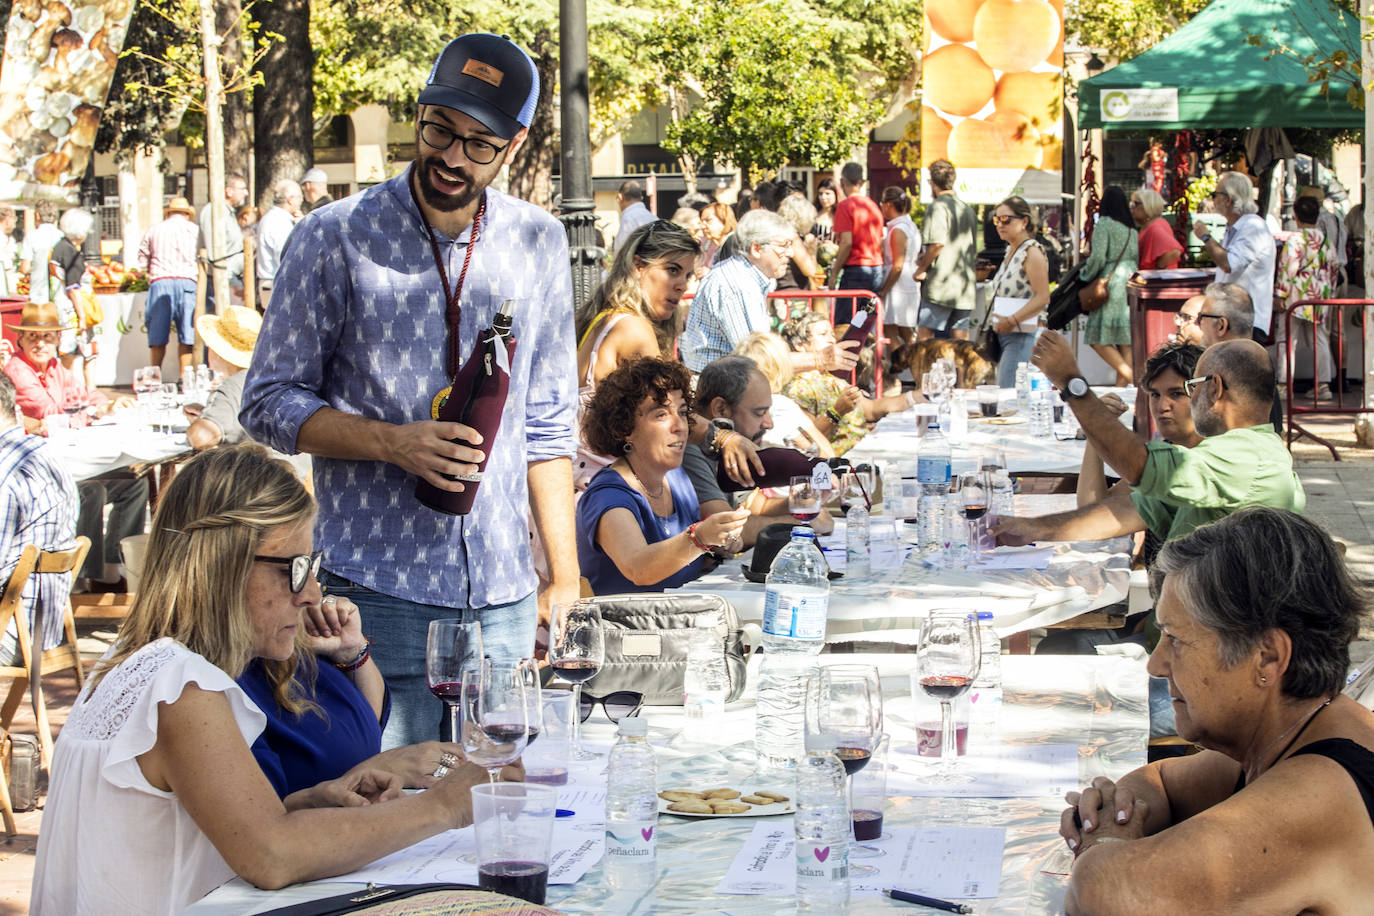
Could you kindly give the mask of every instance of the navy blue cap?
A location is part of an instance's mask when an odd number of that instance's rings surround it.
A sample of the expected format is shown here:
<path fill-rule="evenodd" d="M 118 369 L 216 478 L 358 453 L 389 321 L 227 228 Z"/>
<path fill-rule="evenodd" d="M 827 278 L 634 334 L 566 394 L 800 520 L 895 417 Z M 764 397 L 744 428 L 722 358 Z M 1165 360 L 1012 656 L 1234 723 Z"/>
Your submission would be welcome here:
<path fill-rule="evenodd" d="M 522 49 L 503 36 L 473 33 L 461 36 L 450 42 L 438 57 L 417 100 L 420 104 L 441 106 L 459 111 L 477 120 L 498 137 L 508 140 L 531 123 L 540 88 L 538 75 L 534 63 Z"/>

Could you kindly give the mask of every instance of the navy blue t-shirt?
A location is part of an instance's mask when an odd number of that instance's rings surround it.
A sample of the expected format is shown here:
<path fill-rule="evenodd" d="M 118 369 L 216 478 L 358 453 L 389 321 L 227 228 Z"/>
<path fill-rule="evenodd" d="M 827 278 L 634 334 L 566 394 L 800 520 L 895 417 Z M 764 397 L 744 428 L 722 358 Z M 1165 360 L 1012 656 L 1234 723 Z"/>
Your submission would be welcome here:
<path fill-rule="evenodd" d="M 252 746 L 252 752 L 280 797 L 340 776 L 359 763 L 379 753 L 381 749 L 381 735 L 390 711 L 390 693 L 386 695 L 380 720 L 362 693 L 347 676 L 325 660 L 319 662 L 313 699 L 325 714 L 307 711 L 298 717 L 277 706 L 260 659 L 254 659 L 236 681 L 268 718 L 265 729 Z"/>
<path fill-rule="evenodd" d="M 577 542 L 581 575 L 589 580 L 595 594 L 604 595 L 637 592 L 659 592 L 682 585 L 699 577 L 703 571 L 704 558 L 699 557 L 673 575 L 652 585 L 640 586 L 631 582 L 594 540 L 599 521 L 603 514 L 612 508 L 625 508 L 632 512 L 648 544 L 658 543 L 678 534 L 700 518 L 700 509 L 695 490 L 686 473 L 679 467 L 669 472 L 665 479 L 672 495 L 674 512 L 672 517 L 662 519 L 653 512 L 645 496 L 631 486 L 617 471 L 609 467 L 596 474 L 576 504 Z"/>

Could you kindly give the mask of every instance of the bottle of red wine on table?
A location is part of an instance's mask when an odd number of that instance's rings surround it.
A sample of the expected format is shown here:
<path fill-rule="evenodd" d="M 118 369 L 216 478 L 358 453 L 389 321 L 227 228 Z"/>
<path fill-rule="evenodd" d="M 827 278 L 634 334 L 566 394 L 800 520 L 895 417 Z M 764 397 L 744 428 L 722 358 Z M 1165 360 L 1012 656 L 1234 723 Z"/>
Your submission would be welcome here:
<path fill-rule="evenodd" d="M 474 474 L 455 479 L 462 480 L 464 489 L 460 492 L 443 491 L 422 479 L 417 482 L 416 498 L 428 508 L 450 515 L 465 515 L 470 512 L 486 465 L 498 432 L 510 384 L 510 367 L 514 358 L 516 341 L 512 333 L 514 300 L 506 300 L 488 328 L 481 333 L 472 353 L 455 378 L 451 387 L 435 397 L 435 420 L 460 423 L 476 430 L 482 437 L 480 446 L 485 455 Z"/>

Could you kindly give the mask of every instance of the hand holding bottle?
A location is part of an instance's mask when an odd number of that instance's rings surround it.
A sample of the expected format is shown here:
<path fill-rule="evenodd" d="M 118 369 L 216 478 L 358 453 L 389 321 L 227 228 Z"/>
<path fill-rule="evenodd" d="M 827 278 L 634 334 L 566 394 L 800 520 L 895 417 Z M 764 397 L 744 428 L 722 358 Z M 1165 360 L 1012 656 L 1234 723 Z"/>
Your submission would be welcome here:
<path fill-rule="evenodd" d="M 482 445 L 482 435 L 468 426 L 454 422 L 425 420 L 391 427 L 383 444 L 386 460 L 441 490 L 460 493 L 465 487 L 460 481 L 448 478 L 474 474 L 485 454 L 476 447 Z"/>

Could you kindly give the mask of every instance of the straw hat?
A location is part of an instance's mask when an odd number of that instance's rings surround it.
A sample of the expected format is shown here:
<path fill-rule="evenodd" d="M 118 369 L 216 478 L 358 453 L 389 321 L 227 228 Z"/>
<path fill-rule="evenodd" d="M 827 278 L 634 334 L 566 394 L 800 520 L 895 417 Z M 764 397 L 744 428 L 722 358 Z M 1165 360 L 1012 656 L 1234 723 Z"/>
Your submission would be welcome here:
<path fill-rule="evenodd" d="M 165 208 L 165 212 L 169 214 L 179 212 L 194 218 L 195 212 L 188 200 L 184 197 L 174 197 Z"/>
<path fill-rule="evenodd" d="M 257 311 L 241 306 L 230 306 L 221 314 L 203 314 L 196 320 L 196 329 L 208 347 L 228 363 L 240 369 L 245 369 L 249 366 L 254 345 L 261 328 L 262 320 Z"/>
<path fill-rule="evenodd" d="M 57 305 L 50 303 L 29 303 L 25 304 L 21 313 L 19 324 L 7 326 L 13 331 L 31 331 L 38 332 L 67 330 L 76 326 L 75 324 L 67 325 L 62 324 Z"/>

